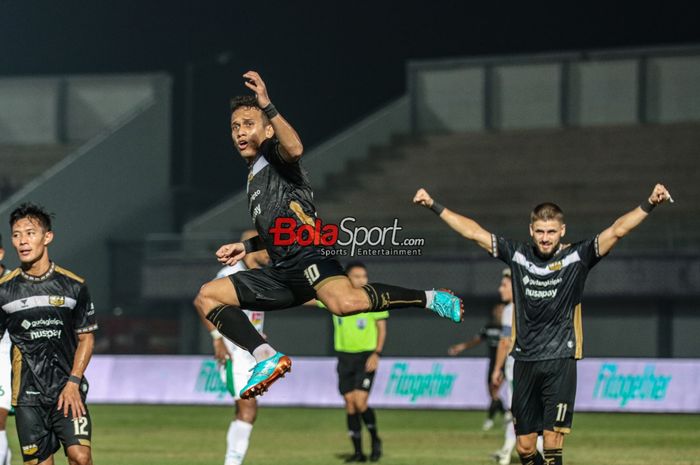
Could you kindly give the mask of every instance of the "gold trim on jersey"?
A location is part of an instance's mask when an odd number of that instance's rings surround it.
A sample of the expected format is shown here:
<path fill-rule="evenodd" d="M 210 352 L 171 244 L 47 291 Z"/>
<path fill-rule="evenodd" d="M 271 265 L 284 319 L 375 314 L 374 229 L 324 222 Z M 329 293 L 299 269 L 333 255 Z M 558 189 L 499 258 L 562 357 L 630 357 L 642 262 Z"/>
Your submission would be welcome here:
<path fill-rule="evenodd" d="M 78 439 L 79 444 L 83 446 L 91 447 L 91 441 L 86 439 Z"/>
<path fill-rule="evenodd" d="M 314 219 L 308 215 L 304 212 L 301 205 L 296 201 L 292 201 L 289 205 L 290 208 L 302 222 L 308 225 L 314 226 L 315 224 Z"/>
<path fill-rule="evenodd" d="M 21 386 L 22 372 L 22 354 L 20 350 L 17 345 L 14 345 L 12 352 L 12 396 L 11 401 L 12 405 L 17 405 L 19 395 Z"/>
<path fill-rule="evenodd" d="M 77 281 L 82 284 L 85 282 L 85 279 L 77 275 L 72 272 L 57 265 L 55 267 L 55 271 L 68 277 Z"/>
<path fill-rule="evenodd" d="M 0 277 L 0 284 L 2 284 L 18 276 L 21 272 L 20 268 L 16 268 L 16 269 L 6 275 L 2 277 Z"/>
<path fill-rule="evenodd" d="M 575 307 L 574 316 L 574 325 L 576 350 L 575 351 L 575 359 L 583 359 L 583 341 L 582 318 L 582 307 L 580 303 Z"/>

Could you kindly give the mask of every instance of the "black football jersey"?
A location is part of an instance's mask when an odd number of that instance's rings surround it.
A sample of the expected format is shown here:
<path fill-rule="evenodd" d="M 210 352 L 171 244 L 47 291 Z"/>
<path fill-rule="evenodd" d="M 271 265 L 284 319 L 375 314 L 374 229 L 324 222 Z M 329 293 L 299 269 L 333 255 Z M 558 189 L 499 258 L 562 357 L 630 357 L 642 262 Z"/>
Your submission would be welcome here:
<path fill-rule="evenodd" d="M 40 277 L 31 276 L 17 269 L 0 279 L 0 334 L 8 330 L 13 345 L 12 354 L 12 405 L 51 405 L 55 404 L 70 375 L 78 342 L 77 334 L 96 331 L 97 327 L 94 307 L 83 279 L 52 263 L 48 272 Z"/>
<path fill-rule="evenodd" d="M 588 272 L 602 259 L 598 251 L 598 237 L 569 245 L 562 245 L 552 257 L 544 259 L 539 256 L 534 245 L 509 240 L 492 235 L 492 255 L 504 262 L 511 268 L 514 300 L 514 325 L 512 329 L 515 342 L 512 354 L 516 360 L 531 361 L 564 358 L 574 358 L 579 359 L 583 357 L 583 331 L 581 317 L 581 300 Z"/>
<path fill-rule="evenodd" d="M 495 359 L 497 349 L 500 342 L 501 337 L 502 329 L 501 325 L 496 323 L 490 322 L 480 330 L 478 335 L 482 341 L 485 341 L 487 346 L 489 350 L 489 358 Z"/>
<path fill-rule="evenodd" d="M 261 146 L 259 153 L 250 165 L 247 186 L 247 193 L 250 214 L 258 234 L 264 242 L 273 264 L 277 266 L 292 266 L 302 259 L 319 253 L 318 245 L 301 246 L 295 241 L 288 245 L 279 245 L 274 243 L 273 234 L 269 231 L 275 226 L 277 218 L 288 218 L 294 231 L 304 224 L 313 226 L 317 216 L 313 200 L 313 193 L 307 178 L 299 162 L 290 163 L 284 160 L 279 153 L 279 142 L 274 139 L 267 139 Z"/>

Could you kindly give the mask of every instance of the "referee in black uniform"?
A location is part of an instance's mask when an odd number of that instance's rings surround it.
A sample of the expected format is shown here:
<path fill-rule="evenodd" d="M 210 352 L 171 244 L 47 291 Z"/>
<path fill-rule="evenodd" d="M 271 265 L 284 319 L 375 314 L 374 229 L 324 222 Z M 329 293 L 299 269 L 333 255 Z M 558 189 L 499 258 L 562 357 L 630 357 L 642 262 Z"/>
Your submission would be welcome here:
<path fill-rule="evenodd" d="M 62 445 L 71 465 L 92 465 L 91 442 L 92 423 L 85 401 L 88 389 L 87 381 L 83 375 L 91 357 L 94 345 L 93 332 L 97 329 L 94 307 L 83 279 L 50 261 L 47 248 L 53 239 L 50 214 L 34 204 L 23 204 L 11 213 L 12 243 L 18 254 L 21 266 L 0 279 L 0 333 L 9 332 L 13 346 L 12 355 L 13 386 L 12 391 L 12 403 L 15 408 L 16 423 L 24 464 L 53 463 L 52 456 Z"/>
<path fill-rule="evenodd" d="M 453 212 L 434 201 L 424 189 L 419 189 L 414 198 L 414 202 L 432 209 L 452 228 L 468 239 L 472 240 L 511 268 L 514 295 L 513 356 L 515 360 L 514 373 L 513 413 L 517 439 L 517 449 L 523 465 L 559 465 L 563 463 L 562 449 L 565 435 L 571 431 L 576 389 L 576 361 L 583 356 L 583 338 L 581 316 L 581 299 L 586 279 L 591 268 L 610 252 L 617 242 L 644 221 L 657 205 L 671 199 L 669 192 L 663 185 L 657 184 L 649 197 L 643 200 L 640 205 L 619 218 L 609 227 L 593 238 L 572 244 L 561 243 L 566 232 L 563 211 L 554 203 L 543 203 L 534 208 L 530 216 L 530 232 L 532 243 L 523 243 L 510 240 L 491 234 L 473 220 Z M 537 433 L 544 433 L 544 458 L 536 452 Z"/>

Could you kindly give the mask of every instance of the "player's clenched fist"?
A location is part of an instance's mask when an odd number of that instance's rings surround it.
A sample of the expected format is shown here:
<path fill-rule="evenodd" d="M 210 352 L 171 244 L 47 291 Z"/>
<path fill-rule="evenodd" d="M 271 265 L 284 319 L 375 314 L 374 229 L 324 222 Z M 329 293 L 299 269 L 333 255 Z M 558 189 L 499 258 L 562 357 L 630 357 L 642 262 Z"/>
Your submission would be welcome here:
<path fill-rule="evenodd" d="M 222 246 L 217 250 L 216 255 L 219 262 L 225 265 L 232 266 L 234 265 L 246 255 L 244 244 L 240 242 L 237 243 L 227 244 Z"/>
<path fill-rule="evenodd" d="M 260 75 L 254 71 L 249 71 L 242 76 L 247 80 L 243 83 L 256 94 L 257 100 L 261 108 L 265 108 L 271 103 L 267 90 L 266 86 Z"/>
<path fill-rule="evenodd" d="M 433 204 L 433 200 L 425 189 L 420 188 L 415 195 L 413 199 L 414 203 L 430 208 Z"/>
<path fill-rule="evenodd" d="M 648 200 L 650 204 L 657 205 L 671 199 L 671 196 L 669 192 L 663 184 L 656 184 L 654 189 Z"/>

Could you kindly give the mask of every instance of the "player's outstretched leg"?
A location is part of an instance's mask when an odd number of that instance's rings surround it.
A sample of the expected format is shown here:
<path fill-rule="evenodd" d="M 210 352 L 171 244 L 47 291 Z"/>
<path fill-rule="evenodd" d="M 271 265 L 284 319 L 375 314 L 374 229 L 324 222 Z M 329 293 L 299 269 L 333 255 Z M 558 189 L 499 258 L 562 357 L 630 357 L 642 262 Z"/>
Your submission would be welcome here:
<path fill-rule="evenodd" d="M 339 315 L 348 315 L 367 311 L 374 312 L 403 308 L 427 308 L 441 316 L 458 323 L 463 320 L 464 308 L 462 300 L 446 289 L 422 291 L 410 289 L 379 283 L 370 283 L 360 288 L 354 288 L 348 279 L 337 279 L 327 282 L 316 290 L 318 298 L 327 306 L 332 313 Z"/>

